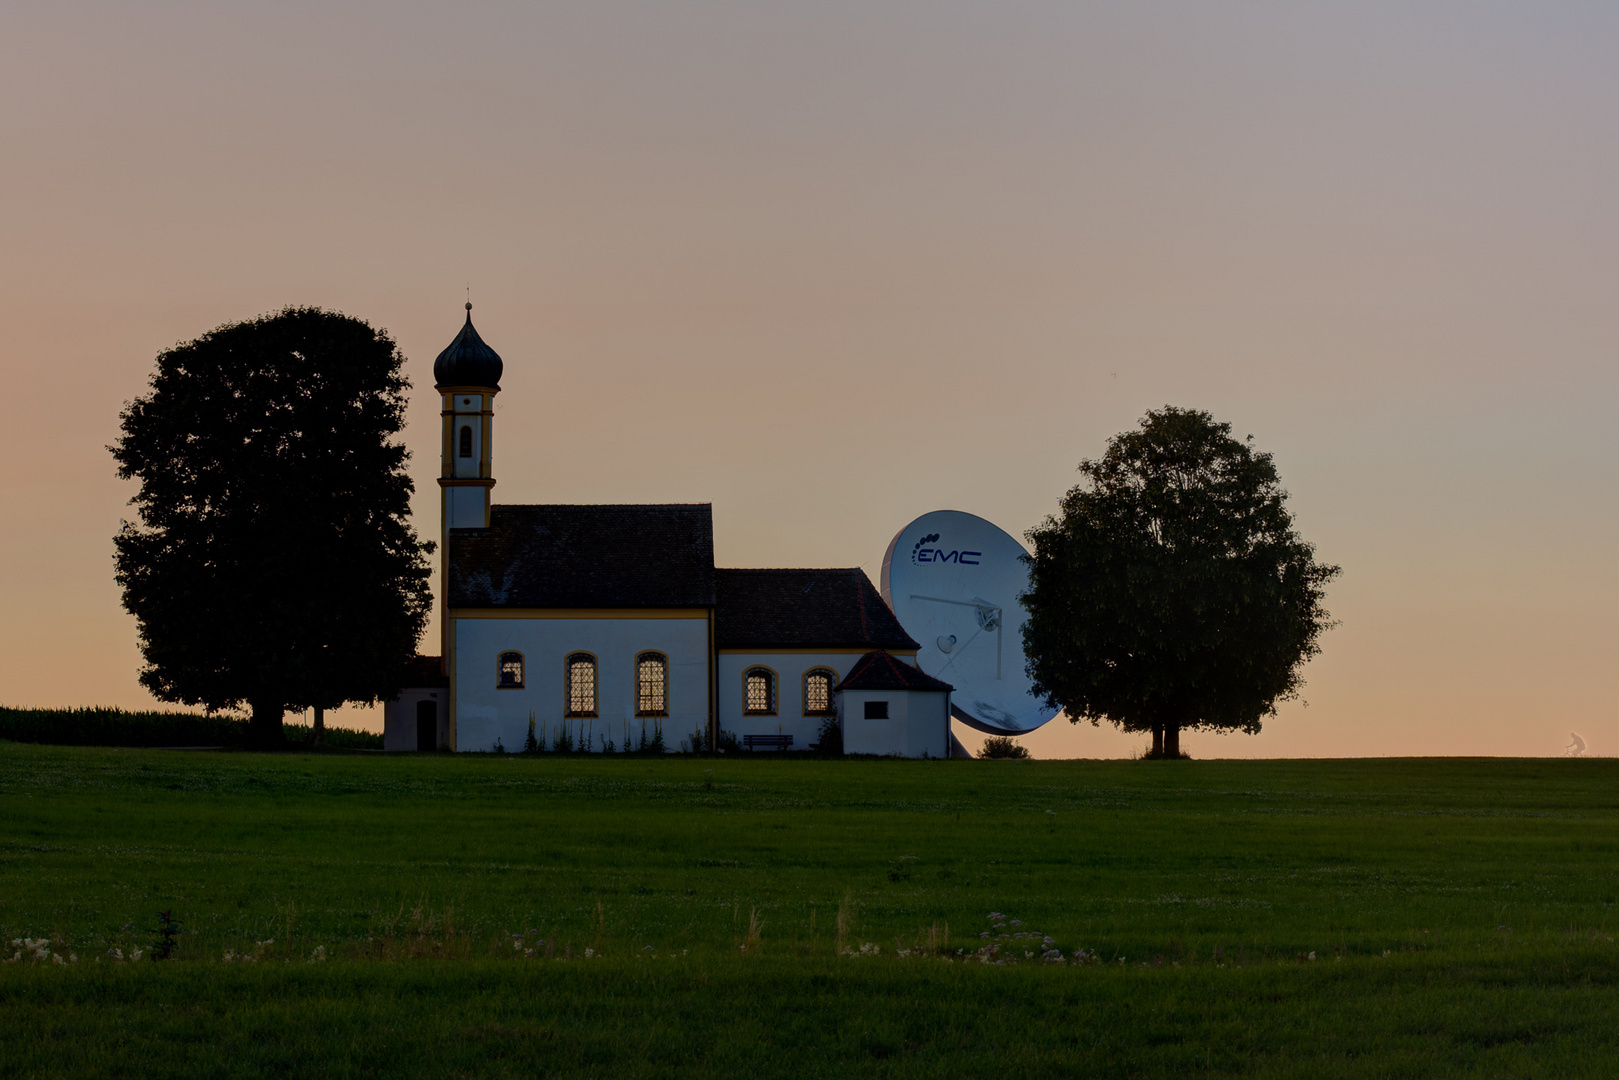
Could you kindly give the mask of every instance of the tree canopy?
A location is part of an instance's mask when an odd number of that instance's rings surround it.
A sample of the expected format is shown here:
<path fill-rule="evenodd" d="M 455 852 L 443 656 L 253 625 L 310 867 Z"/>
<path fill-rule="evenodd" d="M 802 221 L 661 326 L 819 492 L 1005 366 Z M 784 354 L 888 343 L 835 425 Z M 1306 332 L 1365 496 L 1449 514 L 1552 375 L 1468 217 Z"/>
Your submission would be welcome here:
<path fill-rule="evenodd" d="M 426 544 L 419 540 L 408 519 L 413 484 L 405 470 L 408 452 L 393 439 L 403 428 L 408 385 L 394 341 L 360 320 L 315 308 L 290 308 L 251 321 L 229 324 L 159 354 L 149 393 L 126 405 L 120 439 L 111 449 L 121 478 L 138 480 L 138 523 L 124 522 L 115 540 L 115 568 L 125 607 L 135 616 L 145 665 L 139 679 L 158 699 L 219 709 L 248 704 L 258 738 L 279 740 L 283 710 L 377 701 L 397 692 L 432 607 Z"/>
<path fill-rule="evenodd" d="M 1110 721 L 1124 730 L 1153 732 L 1155 756 L 1179 757 L 1179 731 L 1187 729 L 1258 731 L 1280 701 L 1298 696 L 1304 663 L 1319 652 L 1319 637 L 1332 623 L 1323 605 L 1325 587 L 1341 568 L 1316 562 L 1314 547 L 1298 536 L 1270 453 L 1257 452 L 1206 412 L 1168 407 L 1147 413 L 1138 429 L 1112 437 L 1102 458 L 1080 462 L 1083 481 L 1064 496 L 1057 513 L 1029 532 L 1031 584 L 1023 599 L 1029 613 L 1024 633 L 1028 673 L 1050 706 L 1064 708 L 1071 720 Z"/>

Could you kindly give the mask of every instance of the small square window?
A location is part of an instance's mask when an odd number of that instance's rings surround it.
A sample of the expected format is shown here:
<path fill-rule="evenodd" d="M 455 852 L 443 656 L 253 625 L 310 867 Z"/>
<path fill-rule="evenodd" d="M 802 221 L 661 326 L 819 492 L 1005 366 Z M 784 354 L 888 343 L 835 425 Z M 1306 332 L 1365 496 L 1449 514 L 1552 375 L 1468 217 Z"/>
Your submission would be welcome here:
<path fill-rule="evenodd" d="M 889 703 L 886 699 L 879 701 L 868 701 L 864 703 L 864 719 L 889 719 Z"/>

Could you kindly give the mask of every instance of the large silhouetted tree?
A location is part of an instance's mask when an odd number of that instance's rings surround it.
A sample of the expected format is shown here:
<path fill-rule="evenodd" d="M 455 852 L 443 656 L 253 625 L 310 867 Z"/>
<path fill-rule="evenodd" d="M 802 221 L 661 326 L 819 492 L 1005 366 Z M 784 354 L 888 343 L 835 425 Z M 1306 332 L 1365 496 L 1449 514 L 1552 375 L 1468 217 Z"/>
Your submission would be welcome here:
<path fill-rule="evenodd" d="M 393 439 L 403 429 L 407 384 L 394 341 L 359 320 L 318 309 L 292 308 L 259 319 L 228 325 L 159 354 L 149 393 L 126 405 L 114 454 L 121 478 L 138 480 L 138 523 L 125 522 L 115 540 L 116 575 L 127 608 L 136 618 L 145 665 L 139 680 L 159 698 L 217 709 L 247 704 L 256 740 L 279 741 L 284 710 L 382 700 L 398 689 L 431 607 L 427 551 L 407 520 L 413 484 L 404 470 L 408 452 Z"/>
<path fill-rule="evenodd" d="M 1340 569 L 1316 562 L 1314 548 L 1297 534 L 1271 456 L 1254 450 L 1206 412 L 1168 407 L 1147 413 L 1139 429 L 1111 438 L 1103 458 L 1080 463 L 1084 481 L 1065 495 L 1058 512 L 1026 535 L 1033 548 L 1025 641 L 1028 673 L 1049 705 L 1062 707 L 1072 720 L 1110 721 L 1125 730 L 1153 732 L 1153 756 L 1180 757 L 1179 733 L 1187 728 L 1257 732 L 1278 701 L 1297 696 L 1303 663 L 1319 652 L 1318 637 L 1332 624 L 1323 604 L 1325 585 Z"/>

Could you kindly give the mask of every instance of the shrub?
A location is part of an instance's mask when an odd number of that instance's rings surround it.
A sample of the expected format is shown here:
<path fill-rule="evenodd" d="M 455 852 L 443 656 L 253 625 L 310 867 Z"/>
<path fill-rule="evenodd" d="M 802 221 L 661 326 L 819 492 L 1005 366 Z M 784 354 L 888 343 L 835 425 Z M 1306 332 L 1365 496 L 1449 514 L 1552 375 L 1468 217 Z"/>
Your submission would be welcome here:
<path fill-rule="evenodd" d="M 829 756 L 841 756 L 844 752 L 841 725 L 836 716 L 828 716 L 822 721 L 816 742 L 811 746 L 811 750 L 817 754 Z"/>
<path fill-rule="evenodd" d="M 1004 736 L 992 736 L 986 739 L 978 756 L 982 759 L 1015 759 L 1019 760 L 1031 758 L 1027 748 L 1015 742 L 1012 738 Z"/>

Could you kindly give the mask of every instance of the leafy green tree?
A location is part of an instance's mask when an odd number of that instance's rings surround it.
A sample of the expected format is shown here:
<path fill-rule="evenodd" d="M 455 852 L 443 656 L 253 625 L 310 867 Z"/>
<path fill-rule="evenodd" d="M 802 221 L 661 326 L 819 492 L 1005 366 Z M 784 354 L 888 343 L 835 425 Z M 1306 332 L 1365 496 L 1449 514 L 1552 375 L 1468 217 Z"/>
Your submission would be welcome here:
<path fill-rule="evenodd" d="M 1063 708 L 1073 722 L 1107 720 L 1127 731 L 1151 731 L 1154 756 L 1178 757 L 1182 729 L 1258 731 L 1280 701 L 1298 696 L 1304 663 L 1319 652 L 1319 636 L 1333 624 L 1323 604 L 1325 586 L 1341 568 L 1316 562 L 1313 546 L 1298 537 L 1271 457 L 1232 437 L 1231 428 L 1206 412 L 1167 407 L 1147 413 L 1138 429 L 1111 438 L 1103 458 L 1080 463 L 1084 480 L 1064 496 L 1058 513 L 1029 531 L 1031 586 L 1024 598 L 1029 614 L 1024 634 L 1028 673 L 1049 705 Z"/>
<path fill-rule="evenodd" d="M 318 309 L 291 308 L 250 321 L 230 324 L 159 354 L 149 393 L 126 405 L 114 453 L 120 478 L 138 480 L 138 523 L 125 522 L 115 539 L 115 566 L 126 609 L 135 616 L 145 665 L 139 679 L 157 698 L 216 709 L 248 705 L 257 741 L 280 741 L 284 710 L 384 700 L 398 690 L 432 606 L 427 555 L 434 546 L 419 540 L 408 520 L 413 485 L 405 470 L 408 452 L 393 439 L 403 428 L 408 385 L 394 341 L 360 320 Z"/>

